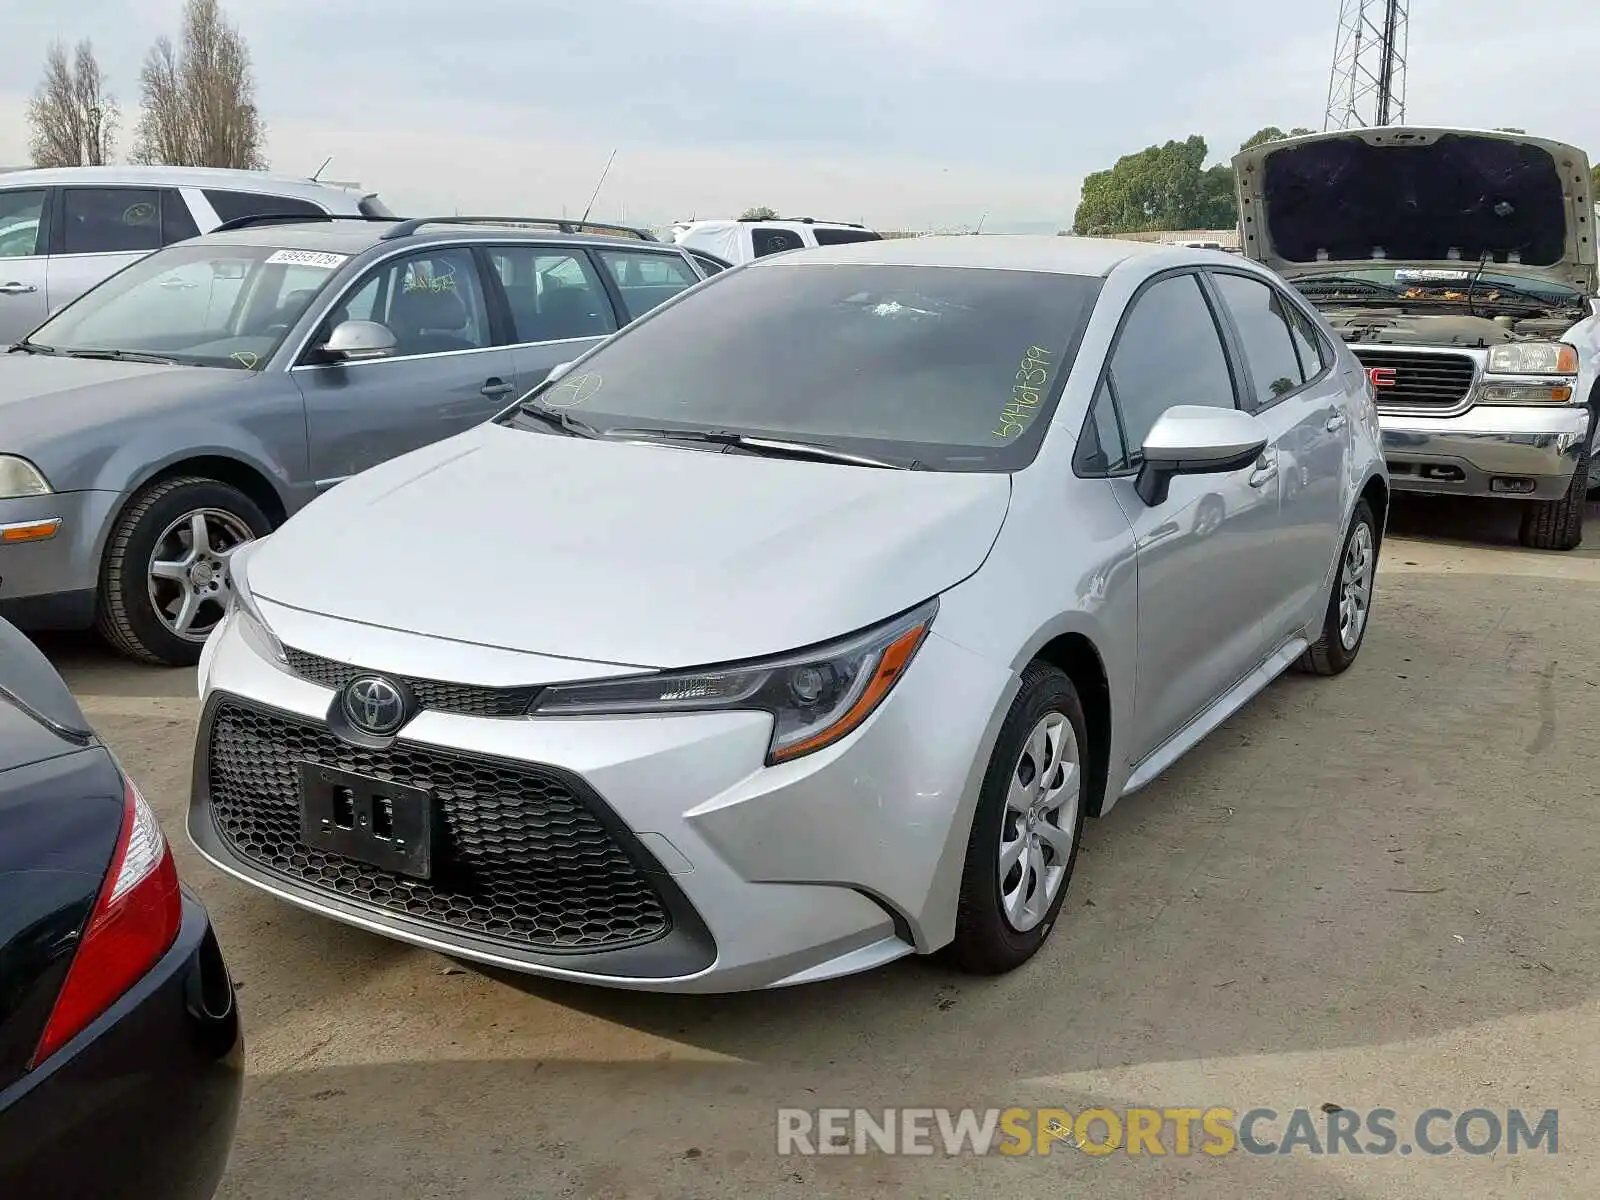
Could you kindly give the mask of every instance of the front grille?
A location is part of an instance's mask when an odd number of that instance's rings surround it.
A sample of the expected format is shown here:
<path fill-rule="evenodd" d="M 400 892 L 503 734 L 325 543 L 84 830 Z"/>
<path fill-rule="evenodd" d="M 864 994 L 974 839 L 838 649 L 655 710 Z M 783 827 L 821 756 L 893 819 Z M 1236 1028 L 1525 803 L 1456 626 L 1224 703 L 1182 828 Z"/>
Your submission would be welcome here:
<path fill-rule="evenodd" d="M 210 802 L 217 831 L 231 850 L 262 870 L 423 924 L 527 948 L 551 951 L 593 951 L 641 944 L 667 935 L 673 924 L 660 895 L 575 787 L 546 769 L 400 744 L 374 751 L 345 744 L 317 725 L 225 701 L 216 708 L 207 741 Z M 438 809 L 431 882 L 417 881 L 307 846 L 300 839 L 299 765 L 302 761 L 433 791 Z"/>
<path fill-rule="evenodd" d="M 1455 354 L 1432 354 L 1360 348 L 1354 351 L 1364 367 L 1390 367 L 1395 373 L 1394 386 L 1375 389 L 1378 406 L 1382 408 L 1396 407 L 1447 410 L 1457 408 L 1465 402 L 1472 388 L 1475 376 L 1475 362 L 1470 356 Z"/>
<path fill-rule="evenodd" d="M 423 709 L 482 717 L 517 717 L 525 715 L 540 691 L 538 687 L 493 688 L 410 677 L 397 677 L 404 680 Z M 286 648 L 285 655 L 291 670 L 297 675 L 319 685 L 337 690 L 369 671 L 360 667 L 343 663 L 296 649 Z"/>

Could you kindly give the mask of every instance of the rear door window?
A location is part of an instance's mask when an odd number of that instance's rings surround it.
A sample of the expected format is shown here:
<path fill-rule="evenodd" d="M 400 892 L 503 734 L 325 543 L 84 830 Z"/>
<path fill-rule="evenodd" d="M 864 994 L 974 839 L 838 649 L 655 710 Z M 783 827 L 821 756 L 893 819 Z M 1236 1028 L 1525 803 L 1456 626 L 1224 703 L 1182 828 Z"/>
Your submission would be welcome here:
<path fill-rule="evenodd" d="M 618 328 L 617 317 L 597 271 L 585 253 L 546 246 L 486 246 L 494 273 L 504 293 L 512 319 L 515 343 L 522 344 L 606 336 Z"/>
<path fill-rule="evenodd" d="M 162 245 L 161 194 L 158 189 L 69 187 L 62 191 L 60 252 L 66 254 L 145 252 L 157 249 Z"/>
<path fill-rule="evenodd" d="M 700 281 L 686 260 L 677 254 L 604 250 L 597 254 L 611 275 L 623 300 L 626 320 L 636 320 L 655 307 Z"/>
<path fill-rule="evenodd" d="M 1234 321 L 1249 365 L 1256 407 L 1266 406 L 1305 383 L 1307 378 L 1291 333 L 1285 303 L 1275 290 L 1263 282 L 1237 274 L 1218 272 L 1212 276 Z"/>

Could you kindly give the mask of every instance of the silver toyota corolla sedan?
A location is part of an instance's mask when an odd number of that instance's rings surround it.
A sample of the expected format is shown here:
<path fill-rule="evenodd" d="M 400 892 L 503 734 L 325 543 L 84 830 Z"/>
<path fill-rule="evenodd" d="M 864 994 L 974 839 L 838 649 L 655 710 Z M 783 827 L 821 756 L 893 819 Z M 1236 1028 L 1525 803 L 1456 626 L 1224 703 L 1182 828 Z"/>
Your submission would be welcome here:
<path fill-rule="evenodd" d="M 973 972 L 1015 969 L 1040 948 L 1061 911 L 1085 818 L 1145 785 L 1288 667 L 1335 676 L 1354 661 L 1366 630 L 1389 490 L 1365 372 L 1307 304 L 1268 271 L 1221 252 L 1064 238 L 951 237 L 856 244 L 764 259 L 699 284 L 577 360 L 490 423 L 358 474 L 234 557 L 234 604 L 204 650 L 190 836 L 222 870 L 305 909 L 452 955 L 542 975 L 630 988 L 714 992 L 813 982 L 942 948 Z"/>

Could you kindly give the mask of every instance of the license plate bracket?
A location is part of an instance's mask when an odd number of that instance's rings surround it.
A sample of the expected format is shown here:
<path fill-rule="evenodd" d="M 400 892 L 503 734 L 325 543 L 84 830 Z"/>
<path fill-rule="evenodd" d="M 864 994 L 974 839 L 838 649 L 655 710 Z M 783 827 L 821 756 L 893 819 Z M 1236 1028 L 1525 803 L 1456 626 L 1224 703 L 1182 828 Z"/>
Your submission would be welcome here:
<path fill-rule="evenodd" d="M 433 794 L 428 790 L 339 770 L 314 763 L 299 763 L 301 791 L 301 840 L 308 846 L 422 881 L 432 876 L 432 849 L 437 810 Z"/>

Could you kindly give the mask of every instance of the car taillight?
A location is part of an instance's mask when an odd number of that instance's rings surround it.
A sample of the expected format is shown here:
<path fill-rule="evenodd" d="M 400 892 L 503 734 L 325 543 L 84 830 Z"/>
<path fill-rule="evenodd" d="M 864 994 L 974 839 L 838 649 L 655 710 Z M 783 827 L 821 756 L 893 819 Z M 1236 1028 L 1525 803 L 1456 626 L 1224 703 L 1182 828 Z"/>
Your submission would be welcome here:
<path fill-rule="evenodd" d="M 175 942 L 182 920 L 182 898 L 172 855 L 152 810 L 131 781 L 126 781 L 122 825 L 107 876 L 81 936 L 67 976 L 30 1063 L 30 1069 L 48 1058 L 110 1007 L 162 957 Z"/>

